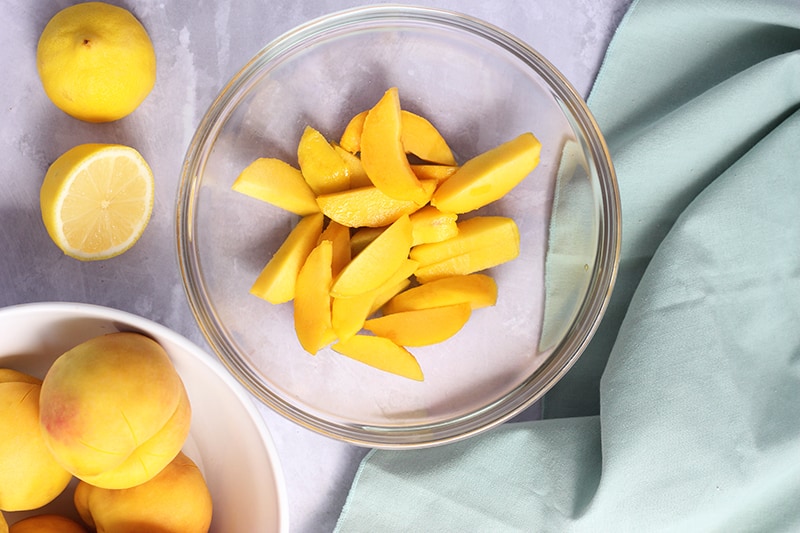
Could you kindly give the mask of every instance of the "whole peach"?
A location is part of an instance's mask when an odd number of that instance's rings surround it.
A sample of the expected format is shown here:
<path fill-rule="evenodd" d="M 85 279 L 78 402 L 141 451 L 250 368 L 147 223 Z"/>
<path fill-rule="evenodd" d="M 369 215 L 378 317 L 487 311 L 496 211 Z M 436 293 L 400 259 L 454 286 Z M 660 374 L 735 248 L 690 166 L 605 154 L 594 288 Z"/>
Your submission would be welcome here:
<path fill-rule="evenodd" d="M 93 338 L 75 347 L 58 357 L 46 375 L 41 388 L 40 411 L 40 425 L 46 444 L 58 462 L 79 479 L 100 487 L 116 489 L 128 488 L 145 482 L 162 470 L 179 453 L 188 434 L 191 420 L 191 409 L 184 385 L 165 351 L 157 342 L 139 333 L 119 332 Z"/>
<path fill-rule="evenodd" d="M 24 519 L 12 525 L 7 533 L 86 533 L 86 529 L 76 522 L 63 516 L 51 514 L 41 514 Z"/>
<path fill-rule="evenodd" d="M 39 429 L 39 396 L 41 387 L 39 379 L 8 369 L 1 369 L 0 374 L 0 436 L 0 509 L 8 512 L 34 509 L 49 503 L 65 489 L 72 476 L 51 456 Z"/>
<path fill-rule="evenodd" d="M 0 368 L 0 383 L 11 382 L 17 382 L 41 385 L 42 380 L 35 377 L 13 369 L 7 368 Z"/>
<path fill-rule="evenodd" d="M 212 511 L 212 500 L 203 476 L 195 463 L 182 452 L 155 477 L 142 485 L 122 490 L 103 489 L 81 481 L 76 488 L 74 496 L 75 506 L 83 520 L 100 533 L 139 533 L 147 531 L 162 533 L 206 533 L 210 526 Z"/>

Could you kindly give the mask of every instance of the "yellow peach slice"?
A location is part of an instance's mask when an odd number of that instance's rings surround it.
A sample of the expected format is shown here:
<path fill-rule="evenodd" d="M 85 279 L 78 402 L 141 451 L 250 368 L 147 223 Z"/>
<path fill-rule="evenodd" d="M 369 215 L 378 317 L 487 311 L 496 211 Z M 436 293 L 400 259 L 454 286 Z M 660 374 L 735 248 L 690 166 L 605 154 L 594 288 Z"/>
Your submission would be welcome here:
<path fill-rule="evenodd" d="M 319 237 L 318 243 L 324 240 L 329 240 L 332 244 L 332 263 L 331 265 L 332 275 L 335 276 L 350 262 L 351 258 L 350 229 L 332 219 Z"/>
<path fill-rule="evenodd" d="M 412 228 L 408 215 L 403 215 L 379 235 L 358 254 L 352 260 L 341 272 L 335 280 L 331 288 L 331 295 L 335 297 L 350 297 L 370 291 L 380 286 L 388 280 L 402 265 L 407 260 L 412 241 Z"/>
<path fill-rule="evenodd" d="M 426 118 L 410 112 L 406 111 L 402 114 L 402 128 L 401 139 L 405 151 L 415 155 L 425 161 L 451 166 L 455 166 L 456 162 L 450 149 L 445 140 L 439 132 Z"/>
<path fill-rule="evenodd" d="M 374 300 L 374 295 L 373 290 L 363 294 L 346 298 L 333 298 L 331 306 L 331 318 L 333 330 L 336 336 L 340 341 L 344 341 L 356 334 L 361 330 L 365 321 L 369 316 Z"/>
<path fill-rule="evenodd" d="M 347 124 L 344 129 L 339 141 L 339 145 L 345 150 L 352 154 L 356 154 L 361 151 L 361 140 L 365 118 L 370 110 L 365 110 L 354 115 Z"/>
<path fill-rule="evenodd" d="M 259 158 L 254 161 L 243 170 L 231 186 L 233 190 L 302 216 L 314 213 L 319 211 L 315 195 L 305 180 L 300 170 L 279 159 L 271 158 Z"/>
<path fill-rule="evenodd" d="M 467 322 L 471 314 L 471 307 L 469 303 L 462 303 L 440 307 L 436 307 L 399 312 L 367 320 L 364 324 L 364 328 L 378 336 L 388 338 L 398 345 L 407 346 L 425 346 L 442 342 L 456 334 Z"/>
<path fill-rule="evenodd" d="M 354 231 L 354 232 L 351 236 L 351 254 L 353 257 L 357 255 L 370 243 L 387 228 L 383 227 L 363 227 Z"/>
<path fill-rule="evenodd" d="M 292 230 L 276 252 L 262 270 L 251 287 L 250 293 L 271 303 L 276 304 L 287 302 L 294 298 L 297 274 L 311 251 L 317 244 L 321 233 L 324 218 L 322 213 L 315 213 L 302 218 Z"/>
<path fill-rule="evenodd" d="M 355 335 L 344 341 L 338 342 L 332 345 L 332 349 L 338 353 L 380 370 L 418 381 L 423 381 L 424 376 L 417 360 L 409 351 L 386 338 L 368 335 Z"/>
<path fill-rule="evenodd" d="M 376 296 L 378 296 L 391 288 L 396 286 L 404 280 L 409 280 L 419 266 L 419 262 L 409 259 L 405 259 L 397 270 L 383 283 L 373 291 Z"/>
<path fill-rule="evenodd" d="M 410 200 L 401 200 L 390 197 L 376 187 L 369 186 L 360 188 L 328 194 L 319 195 L 316 200 L 321 211 L 328 217 L 346 226 L 355 228 L 364 227 L 380 227 L 387 226 L 403 215 L 408 215 L 420 209 L 420 204 Z M 421 183 L 427 199 L 431 197 L 436 187 L 436 182 L 432 180 L 425 180 Z"/>
<path fill-rule="evenodd" d="M 321 133 L 310 126 L 306 126 L 299 142 L 297 151 L 298 161 L 302 175 L 315 194 L 324 194 L 348 189 L 350 185 L 348 169 L 345 163 L 335 149 Z"/>
<path fill-rule="evenodd" d="M 428 205 L 411 214 L 410 219 L 412 223 L 412 246 L 416 246 L 422 244 L 440 242 L 456 236 L 458 232 L 457 221 L 457 215 L 453 213 L 444 213 L 432 206 Z"/>
<path fill-rule="evenodd" d="M 480 154 L 466 162 L 449 178 L 441 183 L 430 203 L 445 212 L 464 213 L 475 210 L 499 199 L 509 192 L 528 176 L 539 163 L 541 144 L 531 133 L 525 133 L 512 140 Z"/>
<path fill-rule="evenodd" d="M 412 170 L 420 180 L 427 179 L 433 179 L 440 183 L 452 176 L 460 167 L 455 165 L 425 164 L 411 164 Z"/>
<path fill-rule="evenodd" d="M 501 216 L 478 216 L 457 223 L 458 231 L 456 236 L 440 242 L 423 244 L 413 247 L 410 251 L 410 258 L 420 262 L 421 266 L 432 264 L 479 249 L 497 246 L 509 246 L 519 251 L 519 232 L 516 224 L 512 218 Z"/>
<path fill-rule="evenodd" d="M 428 162 L 451 166 L 455 166 L 456 162 L 446 141 L 437 129 L 425 118 L 406 110 L 401 109 L 400 114 L 401 128 L 400 135 L 402 147 L 405 153 L 411 153 Z M 362 137 L 365 120 L 369 110 L 354 115 L 346 126 L 338 143 L 346 150 L 352 154 L 362 151 Z"/>
<path fill-rule="evenodd" d="M 388 314 L 412 310 L 466 303 L 470 304 L 472 309 L 476 309 L 495 305 L 497 300 L 497 285 L 493 278 L 484 274 L 475 273 L 466 275 L 459 275 L 438 279 L 412 288 L 400 293 L 387 302 L 382 308 L 383 314 Z"/>
<path fill-rule="evenodd" d="M 361 330 L 365 321 L 372 312 L 376 308 L 376 299 L 384 299 L 387 292 L 396 289 L 403 281 L 410 283 L 410 279 L 419 264 L 409 259 L 383 284 L 377 288 L 359 295 L 347 298 L 333 298 L 331 307 L 332 325 L 334 331 L 339 340 L 346 340 Z"/>
<path fill-rule="evenodd" d="M 411 168 L 401 142 L 401 118 L 399 98 L 397 88 L 390 88 L 368 113 L 365 119 L 361 139 L 361 160 L 365 171 L 374 185 L 389 196 L 396 199 L 413 201 L 421 205 L 429 201 L 425 190 Z"/>
<path fill-rule="evenodd" d="M 330 293 L 331 281 L 332 245 L 331 241 L 323 240 L 310 253 L 297 276 L 296 291 L 294 302 L 294 322 L 296 333 L 302 347 L 309 353 L 314 355 L 323 347 L 335 339 L 331 322 L 331 302 Z"/>
<path fill-rule="evenodd" d="M 334 148 L 344 162 L 348 170 L 349 178 L 349 186 L 351 189 L 361 187 L 372 186 L 372 183 L 366 173 L 361 162 L 360 158 L 356 155 L 346 150 L 339 145 L 333 144 Z"/>
<path fill-rule="evenodd" d="M 407 289 L 411 284 L 411 279 L 404 279 L 394 285 L 388 285 L 377 292 L 368 316 L 374 314 L 393 298 Z"/>
<path fill-rule="evenodd" d="M 415 273 L 416 280 L 423 284 L 439 279 L 452 276 L 470 274 L 491 268 L 515 259 L 519 254 L 519 241 L 504 241 L 494 245 L 477 249 L 434 263 L 419 267 Z"/>

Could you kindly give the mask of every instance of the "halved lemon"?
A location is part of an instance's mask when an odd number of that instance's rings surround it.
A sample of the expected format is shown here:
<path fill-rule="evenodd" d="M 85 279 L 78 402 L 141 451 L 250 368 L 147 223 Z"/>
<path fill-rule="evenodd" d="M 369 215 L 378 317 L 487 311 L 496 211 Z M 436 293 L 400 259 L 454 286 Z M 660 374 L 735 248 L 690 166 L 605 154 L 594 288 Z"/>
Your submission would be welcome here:
<path fill-rule="evenodd" d="M 70 149 L 53 162 L 47 172 L 40 191 L 40 205 L 44 224 L 53 242 L 68 256 L 85 261 L 111 258 L 128 250 L 141 236 L 149 221 L 154 201 L 154 181 L 152 171 L 140 153 L 131 147 L 115 144 L 83 144 Z"/>

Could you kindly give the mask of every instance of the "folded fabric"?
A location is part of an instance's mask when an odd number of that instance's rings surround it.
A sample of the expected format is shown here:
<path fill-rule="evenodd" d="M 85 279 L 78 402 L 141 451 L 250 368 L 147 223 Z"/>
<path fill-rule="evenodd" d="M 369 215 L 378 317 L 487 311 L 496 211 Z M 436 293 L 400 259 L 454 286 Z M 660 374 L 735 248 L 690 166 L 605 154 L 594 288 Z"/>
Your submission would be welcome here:
<path fill-rule="evenodd" d="M 800 245 L 800 4 L 795 0 L 742 1 L 642 0 L 634 3 L 614 37 L 588 103 L 606 136 L 617 171 L 622 201 L 623 245 L 617 289 L 598 333 L 578 363 L 545 399 L 546 420 L 509 424 L 463 442 L 417 451 L 371 451 L 362 463 L 337 526 L 340 532 L 443 531 L 704 531 L 800 531 Z"/>
<path fill-rule="evenodd" d="M 611 43 L 588 103 L 606 138 L 617 172 L 622 203 L 623 236 L 619 275 L 610 305 L 595 337 L 566 378 L 560 381 L 545 399 L 544 412 L 546 418 L 599 414 L 599 381 L 632 295 L 658 246 L 677 218 L 702 190 L 788 116 L 800 104 L 800 57 L 800 5 L 794 0 L 770 0 L 766 2 L 666 0 L 634 2 Z M 790 157 L 796 151 L 790 142 L 785 149 Z"/>

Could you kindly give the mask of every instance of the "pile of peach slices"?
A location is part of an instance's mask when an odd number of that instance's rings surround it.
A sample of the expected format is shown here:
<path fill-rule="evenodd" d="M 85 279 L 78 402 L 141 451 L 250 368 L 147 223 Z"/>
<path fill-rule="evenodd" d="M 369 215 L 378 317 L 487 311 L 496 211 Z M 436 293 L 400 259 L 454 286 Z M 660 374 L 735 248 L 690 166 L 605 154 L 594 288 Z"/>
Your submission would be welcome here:
<path fill-rule="evenodd" d="M 472 158 L 458 166 L 444 137 L 427 119 L 401 108 L 398 88 L 390 88 L 371 109 L 357 114 L 347 124 L 338 143 L 331 142 L 309 125 L 304 129 L 297 150 L 299 168 L 277 158 L 261 157 L 243 169 L 231 188 L 302 217 L 256 279 L 249 292 L 275 305 L 293 301 L 295 330 L 301 346 L 312 355 L 329 344 L 334 351 L 374 367 L 415 380 L 423 380 L 422 367 L 406 347 L 430 345 L 446 340 L 462 328 L 474 309 L 496 304 L 497 287 L 492 277 L 480 272 L 516 258 L 519 254 L 519 231 L 514 219 L 502 216 L 475 216 L 459 218 L 501 198 L 531 173 L 539 161 L 541 144 L 530 131 Z"/>

